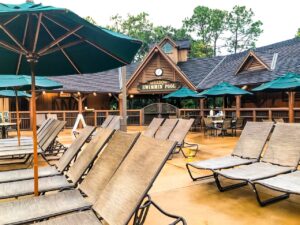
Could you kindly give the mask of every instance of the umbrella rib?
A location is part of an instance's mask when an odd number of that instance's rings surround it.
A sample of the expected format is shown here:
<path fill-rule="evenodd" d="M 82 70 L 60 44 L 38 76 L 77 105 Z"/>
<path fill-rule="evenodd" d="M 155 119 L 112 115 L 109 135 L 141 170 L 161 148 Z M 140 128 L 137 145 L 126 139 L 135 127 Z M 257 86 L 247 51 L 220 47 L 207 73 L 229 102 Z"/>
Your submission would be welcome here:
<path fill-rule="evenodd" d="M 36 48 L 39 36 L 41 22 L 43 14 L 41 13 L 39 13 L 37 25 L 35 36 L 33 48 L 32 52 L 34 53 L 36 50 Z"/>
<path fill-rule="evenodd" d="M 16 47 L 9 44 L 3 41 L 0 41 L 0 46 L 4 47 L 6 49 L 19 54 L 19 53 L 22 54 L 26 54 L 20 50 L 22 49 L 20 49 L 16 48 Z"/>
<path fill-rule="evenodd" d="M 101 51 L 108 55 L 124 64 L 130 64 L 130 63 L 123 60 L 117 56 L 107 50 L 96 44 L 91 42 L 92 41 L 85 40 L 85 42 L 91 45 Z M 57 25 L 66 30 L 68 31 L 71 29 L 69 29 L 63 25 L 59 23 L 47 15 L 43 16 L 46 18 Z M 74 35 L 82 39 L 84 38 L 78 34 L 74 33 Z"/>
<path fill-rule="evenodd" d="M 62 41 L 82 28 L 84 26 L 82 25 L 79 26 L 74 29 L 70 30 L 65 34 L 53 41 L 47 46 L 46 46 L 39 51 L 38 54 L 40 55 L 44 53 L 54 46 Z"/>
<path fill-rule="evenodd" d="M 64 45 L 60 45 L 59 47 L 54 47 L 48 50 L 42 54 L 39 55 L 42 56 L 50 54 L 58 51 L 62 49 L 68 48 L 79 44 L 86 41 L 84 40 L 86 39 L 82 39 L 80 40 L 79 40 L 72 42 L 69 43 Z"/>
<path fill-rule="evenodd" d="M 28 52 L 25 48 L 16 38 L 5 26 L 5 25 L 0 23 L 0 27 L 8 36 L 23 52 L 27 54 Z"/>
<path fill-rule="evenodd" d="M 10 23 L 20 16 L 19 14 L 11 18 L 4 23 L 4 25 L 6 25 Z"/>
<path fill-rule="evenodd" d="M 24 45 L 25 43 L 27 31 L 29 22 L 29 16 L 27 15 L 26 23 L 25 25 L 23 37 L 22 44 Z M 22 54 L 19 54 L 18 62 L 17 67 L 16 74 L 19 74 L 20 65 L 21 65 Z"/>
<path fill-rule="evenodd" d="M 60 45 L 61 44 L 57 44 L 57 46 L 62 52 L 73 67 L 77 72 L 77 73 L 81 74 L 80 70 L 78 68 L 68 55 L 65 51 Z M 52 39 L 55 40 L 55 38 L 47 27 L 42 21 L 41 24 Z"/>

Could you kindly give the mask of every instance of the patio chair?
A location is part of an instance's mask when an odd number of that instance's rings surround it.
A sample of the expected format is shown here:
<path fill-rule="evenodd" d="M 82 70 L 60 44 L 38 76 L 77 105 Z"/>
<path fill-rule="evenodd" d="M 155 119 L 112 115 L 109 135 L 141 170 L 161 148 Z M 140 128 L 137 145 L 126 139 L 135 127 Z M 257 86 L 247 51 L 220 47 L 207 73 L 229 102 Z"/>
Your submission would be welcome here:
<path fill-rule="evenodd" d="M 234 123 L 232 123 L 231 129 L 232 131 L 232 135 L 233 133 L 236 137 L 237 135 L 237 130 L 242 130 L 244 127 L 245 122 L 244 118 L 237 118 Z"/>
<path fill-rule="evenodd" d="M 114 116 L 111 121 L 108 125 L 107 128 L 117 130 L 121 129 L 120 128 L 120 118 L 122 117 L 118 116 Z"/>
<path fill-rule="evenodd" d="M 220 126 L 222 127 L 216 127 L 216 131 L 220 130 L 221 133 L 219 134 L 223 137 L 229 134 L 228 133 L 227 131 L 232 128 L 232 119 L 230 118 L 225 118 L 223 121 L 222 125 Z"/>
<path fill-rule="evenodd" d="M 0 224 L 20 224 L 43 220 L 51 217 L 58 216 L 58 217 L 34 224 L 40 225 L 61 224 L 69 225 L 80 224 L 99 225 L 103 224 L 100 220 L 105 221 L 105 224 L 121 225 L 128 224 L 129 220 L 134 216 L 134 225 L 143 225 L 150 206 L 153 206 L 166 215 L 176 220 L 173 224 L 181 223 L 186 224 L 183 218 L 166 213 L 153 202 L 150 198 L 143 202 L 148 195 L 147 194 L 176 144 L 169 141 L 156 140 L 152 138 L 141 136 L 116 171 L 104 177 L 110 177 L 107 184 L 102 184 L 100 180 L 101 186 L 96 198 L 97 200 L 94 204 L 84 199 L 78 190 L 65 191 L 54 194 L 30 198 L 22 199 L 10 202 L 4 202 L 0 204 Z M 85 189 L 81 189 L 82 192 L 86 192 L 90 185 L 85 185 Z M 146 160 L 144 152 L 149 152 L 148 158 L 152 160 Z M 102 219 L 97 219 L 99 215 Z M 72 214 L 65 214 L 73 212 Z"/>
<path fill-rule="evenodd" d="M 211 134 L 211 136 L 213 132 L 216 132 L 216 128 L 213 123 L 212 117 L 205 117 L 203 118 L 204 126 L 204 136 L 209 130 Z"/>
<path fill-rule="evenodd" d="M 46 114 L 42 113 L 43 114 L 37 114 L 36 117 L 36 123 L 37 127 L 40 127 L 46 119 Z"/>
<path fill-rule="evenodd" d="M 252 185 L 256 194 L 256 197 L 258 202 L 261 206 L 265 206 L 269 204 L 277 202 L 281 200 L 289 198 L 290 194 L 300 195 L 300 171 L 296 171 L 291 173 L 279 175 L 271 178 L 261 180 L 253 181 Z M 284 193 L 284 194 L 264 200 L 262 200 L 262 199 L 258 192 L 257 186 L 262 186 L 269 189 L 279 192 Z"/>
<path fill-rule="evenodd" d="M 57 120 L 58 120 L 58 118 L 57 114 L 52 114 L 48 113 L 47 116 L 47 118 L 51 118 Z"/>
<path fill-rule="evenodd" d="M 72 161 L 77 155 L 89 137 L 94 131 L 95 127 L 88 126 L 83 129 L 83 130 L 76 140 L 75 139 L 66 151 L 55 165 L 51 165 L 39 168 L 39 177 L 43 177 L 59 175 L 66 171 L 69 167 Z M 29 179 L 33 179 L 33 169 L 17 169 L 19 170 L 4 171 L 0 172 L 0 183 L 1 183 L 24 180 Z"/>
<path fill-rule="evenodd" d="M 283 118 L 275 118 L 274 121 L 276 123 L 284 123 L 285 122 Z"/>
<path fill-rule="evenodd" d="M 194 153 L 193 157 L 197 154 L 198 148 L 198 144 L 194 144 L 188 143 L 184 141 L 186 136 L 191 128 L 194 122 L 194 119 L 179 119 L 179 120 L 169 137 L 168 140 L 174 141 L 178 143 L 177 144 L 178 151 L 175 150 L 173 153 L 176 153 L 174 154 L 181 152 L 184 157 L 187 158 L 188 156 L 184 153 L 183 148 L 186 147 L 194 147 L 195 155 Z"/>
<path fill-rule="evenodd" d="M 258 162 L 249 165 L 245 165 L 235 168 L 223 170 L 215 170 L 214 175 L 218 189 L 221 191 L 225 191 L 239 187 L 248 183 L 251 184 L 257 180 L 268 178 L 281 174 L 288 173 L 296 170 L 300 159 L 300 124 L 285 124 L 276 124 L 275 128 L 272 134 L 262 159 Z M 222 186 L 219 180 L 219 176 L 221 176 L 233 180 L 237 180 L 242 182 L 240 183 L 226 186 Z"/>
<path fill-rule="evenodd" d="M 112 137 L 105 148 L 103 150 L 103 139 L 98 139 L 93 141 L 93 147 L 87 146 L 82 152 L 79 157 L 74 163 L 66 175 L 62 175 L 39 178 L 39 192 L 43 194 L 47 192 L 56 190 L 60 191 L 76 187 L 81 183 L 80 189 L 88 191 L 84 193 L 89 195 L 89 201 L 95 200 L 95 196 L 101 188 L 100 187 L 108 181 L 124 159 L 139 135 L 139 133 L 133 133 L 129 134 L 119 131 L 112 136 Z M 0 199 L 3 199 L 33 194 L 33 179 L 29 180 L 26 180 L 0 184 Z M 93 165 L 93 161 L 100 151 L 102 152 L 96 162 L 96 167 L 91 168 L 91 175 L 88 170 Z M 112 133 L 112 130 L 108 130 L 107 134 Z M 89 180 L 85 182 L 81 182 L 85 179 Z M 111 176 L 106 175 L 110 172 Z M 83 176 L 86 174 L 85 178 Z"/>
<path fill-rule="evenodd" d="M 147 128 L 143 133 L 144 136 L 150 137 L 154 137 L 155 134 L 163 122 L 165 120 L 162 118 L 153 118 L 151 122 Z"/>
<path fill-rule="evenodd" d="M 213 177 L 213 174 L 204 176 L 194 177 L 190 168 L 192 167 L 198 170 L 206 170 L 213 171 L 213 170 L 230 168 L 246 164 L 250 164 L 258 161 L 272 129 L 274 124 L 273 122 L 247 122 L 247 123 L 241 134 L 241 135 L 231 155 L 227 156 L 198 161 L 192 162 L 186 164 L 187 169 L 190 176 L 193 181 L 200 180 Z"/>
<path fill-rule="evenodd" d="M 166 119 L 162 125 L 159 128 L 155 134 L 155 139 L 163 140 L 167 140 L 169 137 L 171 133 L 175 127 L 178 121 L 178 119 Z"/>

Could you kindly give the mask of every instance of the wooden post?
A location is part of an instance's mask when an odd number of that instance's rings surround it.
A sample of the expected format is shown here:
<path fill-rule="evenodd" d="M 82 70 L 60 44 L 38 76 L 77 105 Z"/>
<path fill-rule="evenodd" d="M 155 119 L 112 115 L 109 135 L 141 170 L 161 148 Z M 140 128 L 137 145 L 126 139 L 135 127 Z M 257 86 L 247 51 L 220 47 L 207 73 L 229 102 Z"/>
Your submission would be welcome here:
<path fill-rule="evenodd" d="M 201 98 L 200 101 L 200 115 L 203 119 L 204 115 L 204 98 Z"/>
<path fill-rule="evenodd" d="M 269 109 L 268 114 L 268 120 L 272 121 L 272 111 L 273 110 Z"/>
<path fill-rule="evenodd" d="M 239 118 L 240 118 L 240 114 L 241 102 L 241 95 L 237 95 L 236 97 L 235 95 L 236 101 L 236 117 Z"/>
<path fill-rule="evenodd" d="M 18 93 L 16 89 L 15 91 L 15 95 L 16 107 L 16 111 L 17 121 L 16 119 L 17 123 L 16 121 L 17 127 L 17 131 L 18 141 L 18 145 L 19 147 L 21 143 L 20 142 L 20 135 L 21 137 L 20 130 L 20 123 L 19 110 L 18 97 Z"/>
<path fill-rule="evenodd" d="M 253 110 L 253 121 L 256 122 L 256 110 Z"/>
<path fill-rule="evenodd" d="M 142 126 L 143 126 L 143 116 L 142 109 L 140 109 L 139 112 L 139 125 Z"/>
<path fill-rule="evenodd" d="M 121 68 L 122 82 L 122 111 L 120 111 L 120 114 L 122 118 L 121 121 L 121 130 L 126 132 L 127 130 L 127 98 L 126 81 L 126 66 L 124 66 Z"/>
<path fill-rule="evenodd" d="M 94 111 L 94 126 L 97 127 L 97 113 L 98 112 Z"/>
<path fill-rule="evenodd" d="M 295 92 L 288 92 L 289 100 L 289 123 L 294 123 L 294 113 L 295 97 Z"/>

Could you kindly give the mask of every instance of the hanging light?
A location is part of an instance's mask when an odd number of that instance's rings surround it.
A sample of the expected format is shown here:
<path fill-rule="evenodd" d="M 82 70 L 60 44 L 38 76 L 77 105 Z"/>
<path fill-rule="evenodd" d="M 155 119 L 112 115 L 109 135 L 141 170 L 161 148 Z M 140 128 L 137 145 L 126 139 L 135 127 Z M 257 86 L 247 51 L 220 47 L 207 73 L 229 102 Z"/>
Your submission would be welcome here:
<path fill-rule="evenodd" d="M 82 94 L 79 92 L 77 92 L 77 95 L 80 96 Z"/>
<path fill-rule="evenodd" d="M 97 96 L 97 93 L 95 92 L 92 93 L 94 94 L 92 95 Z"/>
<path fill-rule="evenodd" d="M 113 95 L 110 93 L 108 93 L 109 97 L 111 97 Z"/>
<path fill-rule="evenodd" d="M 133 98 L 135 96 L 132 94 L 128 97 Z"/>
<path fill-rule="evenodd" d="M 42 91 L 42 94 L 45 95 L 46 93 L 46 91 Z"/>

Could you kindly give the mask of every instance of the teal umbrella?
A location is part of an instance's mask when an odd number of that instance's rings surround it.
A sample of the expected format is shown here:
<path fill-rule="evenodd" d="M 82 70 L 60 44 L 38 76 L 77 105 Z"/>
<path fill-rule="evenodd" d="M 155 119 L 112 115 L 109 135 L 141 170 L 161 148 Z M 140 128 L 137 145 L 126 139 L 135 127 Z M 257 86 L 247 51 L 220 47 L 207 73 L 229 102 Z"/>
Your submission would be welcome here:
<path fill-rule="evenodd" d="M 286 73 L 286 74 L 275 79 L 269 82 L 262 84 L 259 86 L 251 90 L 254 91 L 280 91 L 285 90 L 294 91 L 298 91 L 300 88 L 300 74 L 292 73 Z"/>
<path fill-rule="evenodd" d="M 0 74 L 31 74 L 32 80 L 31 92 L 32 96 L 32 118 L 34 153 L 34 193 L 38 196 L 38 165 L 37 142 L 36 119 L 35 86 L 35 74 L 46 76 L 90 73 L 104 71 L 126 65 L 131 62 L 142 43 L 135 39 L 97 27 L 69 10 L 40 4 L 34 4 L 31 0 L 23 4 L 0 4 Z"/>
<path fill-rule="evenodd" d="M 205 90 L 198 94 L 201 97 L 205 96 L 207 97 L 222 96 L 235 95 L 233 96 L 240 95 L 246 95 L 250 94 L 251 95 L 252 93 L 237 87 L 226 82 L 222 82 L 214 86 L 209 89 Z"/>
<path fill-rule="evenodd" d="M 0 96 L 9 98 L 16 97 L 16 95 L 15 91 L 11 90 L 0 90 Z M 17 91 L 17 96 L 20 97 L 25 97 L 29 98 L 32 96 L 24 91 Z"/>
<path fill-rule="evenodd" d="M 190 89 L 186 87 L 183 87 L 163 97 L 164 99 L 173 98 L 199 98 L 199 96 L 197 92 Z"/>

